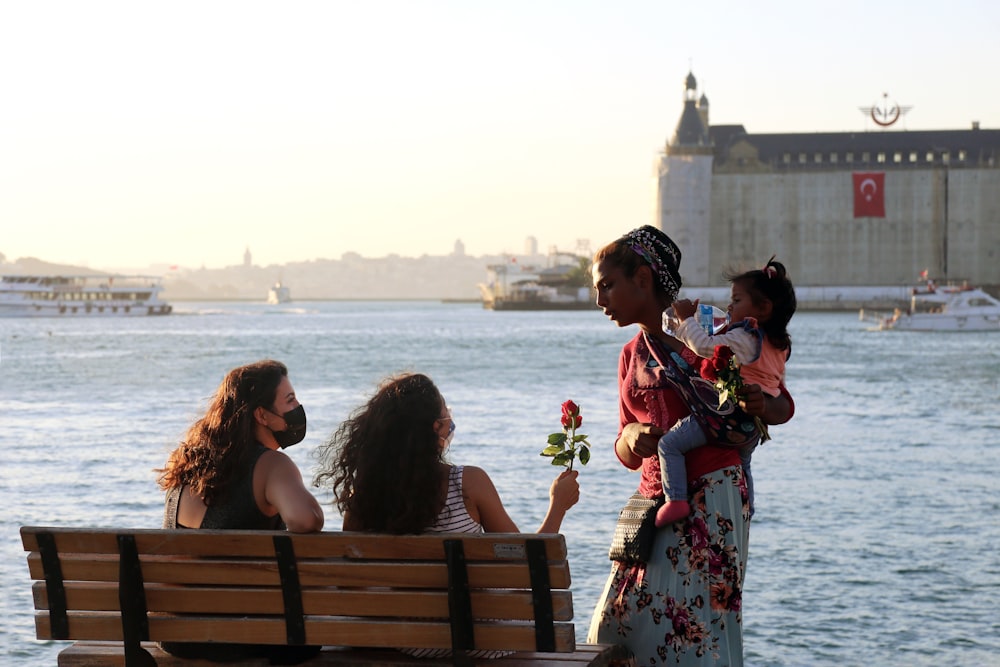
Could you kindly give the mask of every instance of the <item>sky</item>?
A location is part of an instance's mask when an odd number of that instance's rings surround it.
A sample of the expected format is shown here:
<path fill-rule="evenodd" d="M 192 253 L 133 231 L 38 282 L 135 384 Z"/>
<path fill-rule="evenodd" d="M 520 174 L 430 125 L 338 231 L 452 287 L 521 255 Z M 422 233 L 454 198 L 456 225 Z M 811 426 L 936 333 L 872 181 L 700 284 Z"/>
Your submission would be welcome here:
<path fill-rule="evenodd" d="M 1000 2 L 961 0 L 942 2 L 883 0 L 720 2 L 544 0 L 329 0 L 324 2 L 0 0 L 0 251 L 8 261 L 28 257 L 101 269 L 170 265 L 213 268 L 240 264 L 248 247 L 259 266 L 342 257 L 348 251 L 368 257 L 448 255 L 460 239 L 467 254 L 522 253 L 530 235 L 545 249 L 596 248 L 634 227 L 652 222 L 655 208 L 654 162 L 677 127 L 689 70 L 709 100 L 711 124 L 743 124 L 750 133 L 878 131 L 859 109 L 889 101 L 911 108 L 893 130 L 1000 128 L 1000 90 L 995 66 L 1000 60 Z"/>

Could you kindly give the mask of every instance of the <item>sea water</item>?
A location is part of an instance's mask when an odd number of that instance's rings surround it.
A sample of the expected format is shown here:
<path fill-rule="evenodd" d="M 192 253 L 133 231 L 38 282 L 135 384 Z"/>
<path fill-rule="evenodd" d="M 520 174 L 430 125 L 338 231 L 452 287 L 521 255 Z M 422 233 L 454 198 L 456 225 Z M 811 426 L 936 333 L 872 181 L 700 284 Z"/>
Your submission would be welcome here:
<path fill-rule="evenodd" d="M 446 397 L 458 426 L 449 454 L 454 462 L 481 466 L 489 472 L 518 527 L 525 532 L 538 528 L 546 509 L 548 487 L 558 470 L 539 455 L 549 433 L 560 430 L 560 404 L 570 398 L 579 404 L 594 456 L 581 473 L 581 499 L 562 524 L 570 554 L 578 638 L 582 641 L 609 567 L 607 549 L 618 510 L 637 483 L 637 476 L 620 466 L 611 450 L 618 423 L 616 384 L 618 352 L 637 329 L 618 329 L 598 312 L 491 312 L 474 305 L 427 302 L 310 302 L 277 306 L 243 303 L 180 303 L 168 318 L 0 320 L 0 494 L 0 580 L 3 584 L 0 665 L 53 665 L 65 643 L 35 640 L 30 585 L 18 530 L 21 525 L 159 527 L 163 501 L 152 470 L 161 465 L 230 367 L 269 357 L 284 361 L 309 418 L 306 441 L 288 450 L 310 482 L 315 449 L 388 373 L 409 370 L 429 373 Z M 746 662 L 750 666 L 1000 665 L 1000 333 L 945 334 L 868 331 L 853 313 L 797 313 L 791 325 L 794 346 L 786 378 L 797 404 L 796 416 L 755 453 L 756 504 L 743 606 Z M 327 530 L 340 528 L 328 491 L 316 490 L 327 511 Z"/>

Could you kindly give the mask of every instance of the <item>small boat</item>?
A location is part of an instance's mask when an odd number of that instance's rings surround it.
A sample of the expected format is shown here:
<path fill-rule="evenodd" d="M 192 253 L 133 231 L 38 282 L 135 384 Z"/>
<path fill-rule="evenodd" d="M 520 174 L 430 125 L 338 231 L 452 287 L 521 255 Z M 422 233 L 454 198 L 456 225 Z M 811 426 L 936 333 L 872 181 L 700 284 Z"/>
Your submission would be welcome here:
<path fill-rule="evenodd" d="M 513 260 L 509 263 L 488 265 L 488 282 L 479 284 L 483 307 L 490 310 L 505 311 L 560 310 L 587 310 L 597 308 L 592 288 L 581 283 L 581 276 L 588 279 L 590 274 L 581 267 L 589 267 L 589 259 L 572 256 L 577 261 L 570 263 L 553 262 L 551 266 L 544 268 L 522 265 Z M 569 253 L 555 253 L 560 255 Z"/>
<path fill-rule="evenodd" d="M 172 306 L 158 297 L 162 289 L 161 278 L 151 276 L 95 274 L 91 275 L 5 275 L 0 278 L 0 317 L 40 317 L 107 316 L 111 317 L 130 316 L 165 315 L 172 313 Z"/>
<path fill-rule="evenodd" d="M 981 289 L 965 286 L 939 286 L 933 281 L 928 281 L 925 287 L 912 289 L 909 309 L 898 308 L 891 314 L 866 318 L 862 309 L 862 319 L 871 319 L 878 330 L 932 331 L 1000 331 L 1000 301 Z"/>
<path fill-rule="evenodd" d="M 279 281 L 274 284 L 268 291 L 267 300 L 267 304 L 279 304 L 291 302 L 290 289 Z"/>

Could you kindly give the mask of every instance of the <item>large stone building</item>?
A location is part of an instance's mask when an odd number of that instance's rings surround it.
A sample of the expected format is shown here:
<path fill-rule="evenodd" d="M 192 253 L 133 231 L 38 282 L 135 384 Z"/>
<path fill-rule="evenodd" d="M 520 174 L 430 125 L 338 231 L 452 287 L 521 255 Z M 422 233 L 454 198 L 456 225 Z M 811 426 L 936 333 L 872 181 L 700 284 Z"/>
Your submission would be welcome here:
<path fill-rule="evenodd" d="M 898 286 L 914 284 L 922 270 L 941 281 L 965 281 L 996 291 L 1000 285 L 1000 130 L 983 130 L 975 122 L 969 130 L 911 131 L 884 129 L 878 131 L 798 134 L 751 134 L 741 125 L 710 125 L 708 98 L 698 94 L 695 76 L 688 74 L 680 121 L 658 162 L 657 224 L 677 241 L 683 252 L 682 272 L 686 286 L 724 286 L 724 269 L 760 266 L 773 254 L 787 266 L 796 286 Z"/>

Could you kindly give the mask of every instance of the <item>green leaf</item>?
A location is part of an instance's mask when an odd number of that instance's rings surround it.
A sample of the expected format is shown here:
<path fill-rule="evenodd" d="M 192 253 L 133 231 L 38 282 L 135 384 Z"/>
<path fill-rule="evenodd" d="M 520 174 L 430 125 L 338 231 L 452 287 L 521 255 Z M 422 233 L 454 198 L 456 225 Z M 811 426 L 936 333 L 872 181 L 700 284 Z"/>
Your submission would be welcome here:
<path fill-rule="evenodd" d="M 554 456 L 562 452 L 565 449 L 561 446 L 552 445 L 542 450 L 541 455 L 544 456 Z"/>
<path fill-rule="evenodd" d="M 581 464 L 585 465 L 589 462 L 590 458 L 590 449 L 586 446 L 581 446 L 579 449 L 579 459 Z"/>
<path fill-rule="evenodd" d="M 564 433 L 553 433 L 548 436 L 547 442 L 551 445 L 564 445 L 567 440 L 567 435 Z"/>
<path fill-rule="evenodd" d="M 572 438 L 573 443 L 576 443 L 585 442 L 587 437 L 585 434 L 577 434 Z"/>
<path fill-rule="evenodd" d="M 553 460 L 553 465 L 567 465 L 571 463 L 574 457 L 575 453 L 571 450 L 567 450 L 560 453 L 555 456 Z"/>

